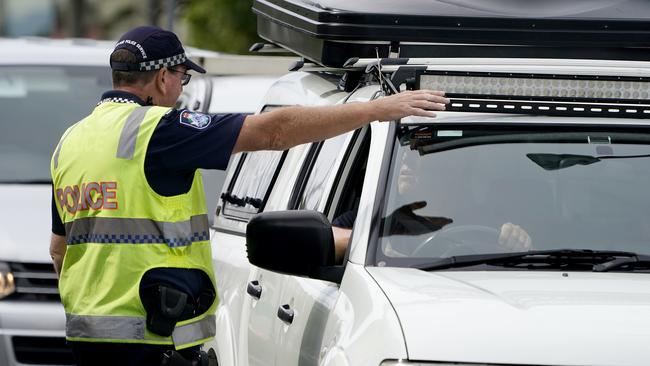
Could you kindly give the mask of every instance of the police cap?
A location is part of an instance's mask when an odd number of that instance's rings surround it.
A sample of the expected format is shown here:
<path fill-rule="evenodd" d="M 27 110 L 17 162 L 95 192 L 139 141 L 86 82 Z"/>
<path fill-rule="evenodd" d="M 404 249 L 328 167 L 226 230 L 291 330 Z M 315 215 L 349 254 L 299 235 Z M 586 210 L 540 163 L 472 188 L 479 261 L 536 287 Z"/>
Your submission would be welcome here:
<path fill-rule="evenodd" d="M 135 55 L 138 61 L 136 63 L 114 62 L 111 61 L 111 69 L 118 71 L 150 71 L 182 64 L 189 69 L 194 70 L 200 73 L 206 73 L 205 69 L 193 62 L 187 57 L 180 41 L 175 33 L 153 26 L 139 26 L 125 33 L 117 43 L 113 51 L 114 52 L 121 49 L 126 49 Z"/>

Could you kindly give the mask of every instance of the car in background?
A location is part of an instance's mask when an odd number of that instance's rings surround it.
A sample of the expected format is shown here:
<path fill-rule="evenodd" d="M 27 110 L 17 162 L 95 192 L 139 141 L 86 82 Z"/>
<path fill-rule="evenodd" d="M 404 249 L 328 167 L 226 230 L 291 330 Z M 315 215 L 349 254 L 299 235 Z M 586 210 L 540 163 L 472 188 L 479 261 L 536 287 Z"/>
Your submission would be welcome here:
<path fill-rule="evenodd" d="M 51 195 L 50 158 L 59 138 L 68 127 L 88 114 L 104 92 L 112 87 L 108 59 L 114 43 L 109 41 L 75 40 L 54 40 L 38 38 L 0 39 L 0 108 L 3 112 L 0 118 L 0 250 L 0 365 L 73 365 L 73 359 L 65 343 L 65 314 L 60 302 L 55 275 L 48 250 L 51 230 Z M 267 75 L 250 76 L 236 75 L 223 69 L 217 74 L 214 67 L 231 56 L 191 48 L 186 51 L 209 69 L 210 74 L 195 77 L 185 90 L 177 105 L 182 108 L 212 113 L 252 113 L 275 74 L 286 70 L 282 63 L 260 62 L 265 65 L 279 67 L 276 71 L 264 66 L 256 67 L 254 72 L 267 72 Z M 209 201 L 213 203 L 223 181 L 220 172 L 208 172 L 205 177 L 206 191 L 211 192 Z"/>
<path fill-rule="evenodd" d="M 75 41 L 51 41 L 43 39 L 8 39 L 0 41 L 0 105 L 3 112 L 0 120 L 0 200 L 3 204 L 1 209 L 0 240 L 0 365 L 73 364 L 72 356 L 66 348 L 64 336 L 65 316 L 59 300 L 56 278 L 49 255 L 48 246 L 51 230 L 51 197 L 50 156 L 59 138 L 68 126 L 89 113 L 103 91 L 111 88 L 111 74 L 106 64 L 110 51 L 110 43 Z"/>

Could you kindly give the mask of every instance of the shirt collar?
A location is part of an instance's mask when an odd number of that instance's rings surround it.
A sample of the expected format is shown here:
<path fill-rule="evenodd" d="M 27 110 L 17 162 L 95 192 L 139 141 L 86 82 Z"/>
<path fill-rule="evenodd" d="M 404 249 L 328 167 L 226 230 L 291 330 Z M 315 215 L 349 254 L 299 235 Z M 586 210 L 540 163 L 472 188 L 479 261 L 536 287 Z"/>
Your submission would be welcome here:
<path fill-rule="evenodd" d="M 98 105 L 109 102 L 116 103 L 131 103 L 138 104 L 143 106 L 147 104 L 144 101 L 134 94 L 125 91 L 119 90 L 113 90 L 105 92 L 102 96 Z"/>

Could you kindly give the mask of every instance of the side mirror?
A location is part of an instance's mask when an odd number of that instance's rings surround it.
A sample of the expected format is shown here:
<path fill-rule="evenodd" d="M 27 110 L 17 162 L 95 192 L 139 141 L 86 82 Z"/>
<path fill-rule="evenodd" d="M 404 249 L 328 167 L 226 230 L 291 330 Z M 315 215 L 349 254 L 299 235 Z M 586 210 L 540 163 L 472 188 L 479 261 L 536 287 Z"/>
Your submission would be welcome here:
<path fill-rule="evenodd" d="M 260 213 L 248 222 L 246 233 L 246 243 L 249 262 L 254 265 L 272 271 L 341 283 L 344 268 L 340 266 L 334 266 L 334 241 L 331 224 L 321 212 L 304 210 L 290 210 L 288 211 L 275 211 Z"/>

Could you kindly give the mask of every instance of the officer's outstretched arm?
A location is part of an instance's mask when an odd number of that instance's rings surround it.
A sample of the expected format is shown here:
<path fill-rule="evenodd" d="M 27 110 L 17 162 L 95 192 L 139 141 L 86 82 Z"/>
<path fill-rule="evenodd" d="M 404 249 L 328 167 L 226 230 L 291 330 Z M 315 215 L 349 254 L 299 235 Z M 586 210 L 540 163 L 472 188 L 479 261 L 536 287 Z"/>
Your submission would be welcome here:
<path fill-rule="evenodd" d="M 390 121 L 413 115 L 418 116 L 435 117 L 434 111 L 444 110 L 449 101 L 444 96 L 444 92 L 436 91 L 418 90 L 420 91 L 407 91 L 386 97 L 367 102 L 353 103 L 331 106 L 305 107 L 292 107 L 280 108 L 264 114 L 247 116 L 245 120 L 234 148 L 232 154 L 244 151 L 269 150 L 284 150 L 305 143 L 323 140 L 359 128 L 372 121 Z"/>

